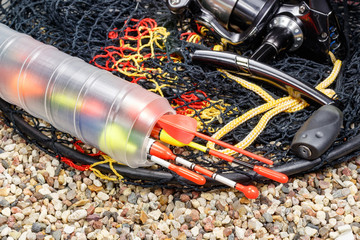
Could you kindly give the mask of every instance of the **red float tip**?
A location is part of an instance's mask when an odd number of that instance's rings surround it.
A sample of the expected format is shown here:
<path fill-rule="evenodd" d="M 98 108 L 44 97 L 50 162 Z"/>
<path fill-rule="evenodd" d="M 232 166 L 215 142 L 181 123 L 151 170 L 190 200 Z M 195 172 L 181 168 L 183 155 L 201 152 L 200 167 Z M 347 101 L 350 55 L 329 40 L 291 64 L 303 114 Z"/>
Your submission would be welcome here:
<path fill-rule="evenodd" d="M 169 160 L 174 160 L 176 157 L 169 148 L 159 142 L 155 142 L 157 141 L 153 142 L 149 150 L 149 154 L 157 157 L 162 159 Z"/>
<path fill-rule="evenodd" d="M 196 136 L 205 140 L 210 141 L 214 143 L 223 147 L 228 148 L 237 152 L 245 155 L 252 158 L 270 165 L 272 165 L 273 161 L 249 152 L 217 139 L 213 138 L 201 133 L 197 132 L 197 121 L 194 119 L 184 115 L 164 115 L 158 120 L 157 125 L 165 130 L 171 137 L 184 144 L 189 144 L 193 139 Z"/>
<path fill-rule="evenodd" d="M 254 166 L 254 171 L 263 176 L 278 182 L 281 183 L 287 183 L 288 181 L 288 176 L 284 174 L 273 170 L 265 167 L 259 166 Z"/>
<path fill-rule="evenodd" d="M 238 190 L 244 193 L 245 196 L 250 199 L 255 199 L 259 196 L 259 192 L 257 188 L 254 186 L 245 186 L 239 183 L 237 183 L 235 187 Z"/>

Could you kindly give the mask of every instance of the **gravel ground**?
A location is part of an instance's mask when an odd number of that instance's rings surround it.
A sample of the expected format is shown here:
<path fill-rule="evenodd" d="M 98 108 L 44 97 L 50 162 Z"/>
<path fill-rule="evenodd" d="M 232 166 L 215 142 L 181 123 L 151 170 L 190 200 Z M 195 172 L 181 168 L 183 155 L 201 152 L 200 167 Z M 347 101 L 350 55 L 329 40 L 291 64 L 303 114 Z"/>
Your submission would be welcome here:
<path fill-rule="evenodd" d="M 134 239 L 336 239 L 340 240 L 360 239 L 360 195 L 358 191 L 360 180 L 359 170 L 360 158 L 334 168 L 292 179 L 288 184 L 274 184 L 258 185 L 261 193 L 257 200 L 248 200 L 241 193 L 231 190 L 220 190 L 208 192 L 190 192 L 145 188 L 125 185 L 99 180 L 91 171 L 81 172 L 68 168 L 60 170 L 58 160 L 48 156 L 27 144 L 9 128 L 0 124 L 0 147 L 5 151 L 0 153 L 0 235 L 1 239 Z"/>

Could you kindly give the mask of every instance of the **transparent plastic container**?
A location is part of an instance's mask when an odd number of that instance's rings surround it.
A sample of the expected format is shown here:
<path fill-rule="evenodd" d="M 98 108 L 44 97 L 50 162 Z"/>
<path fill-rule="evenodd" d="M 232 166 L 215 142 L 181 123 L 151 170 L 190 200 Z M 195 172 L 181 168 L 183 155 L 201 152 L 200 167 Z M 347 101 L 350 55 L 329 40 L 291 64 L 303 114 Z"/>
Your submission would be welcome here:
<path fill-rule="evenodd" d="M 19 33 L 0 23 L 0 97 L 5 100 L 22 108 L 34 116 L 44 119 L 58 129 L 77 137 L 86 143 L 98 148 L 116 160 L 131 167 L 146 166 L 152 164 L 147 160 L 146 151 L 147 140 L 156 121 L 164 114 L 175 114 L 173 110 L 166 99 L 148 91 L 137 85 L 119 78 L 104 70 L 99 69 L 78 58 L 70 56 L 53 47 L 35 40 L 27 35 Z"/>

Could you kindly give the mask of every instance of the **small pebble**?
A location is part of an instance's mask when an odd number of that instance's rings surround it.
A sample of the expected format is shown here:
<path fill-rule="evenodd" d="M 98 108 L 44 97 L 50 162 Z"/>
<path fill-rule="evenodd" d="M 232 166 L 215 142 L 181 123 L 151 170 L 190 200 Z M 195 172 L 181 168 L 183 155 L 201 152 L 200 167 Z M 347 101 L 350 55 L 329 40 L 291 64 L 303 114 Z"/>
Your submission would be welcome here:
<path fill-rule="evenodd" d="M 61 238 L 62 233 L 61 230 L 57 230 L 53 232 L 52 231 L 52 236 L 53 236 L 55 240 L 60 240 Z"/>
<path fill-rule="evenodd" d="M 109 199 L 109 195 L 105 194 L 107 193 L 102 192 L 98 192 L 97 197 L 101 200 L 105 201 Z"/>
<path fill-rule="evenodd" d="M 128 197 L 128 202 L 134 204 L 136 204 L 137 200 L 137 197 L 135 193 L 133 191 Z"/>
<path fill-rule="evenodd" d="M 273 222 L 273 218 L 271 214 L 267 213 L 264 213 L 263 216 L 266 222 L 270 223 Z"/>
<path fill-rule="evenodd" d="M 64 230 L 63 230 L 66 234 L 70 234 L 74 232 L 75 228 L 74 226 L 65 226 Z"/>
<path fill-rule="evenodd" d="M 35 222 L 32 226 L 31 229 L 32 232 L 37 233 L 45 229 L 47 226 L 46 224 L 42 223 Z"/>
<path fill-rule="evenodd" d="M 87 216 L 87 211 L 84 209 L 79 209 L 81 210 L 77 210 L 68 216 L 68 221 L 70 222 L 74 222 L 84 218 Z"/>
<path fill-rule="evenodd" d="M 310 227 L 305 227 L 305 234 L 311 237 L 312 236 L 313 236 L 318 233 L 318 230 L 314 228 Z"/>
<path fill-rule="evenodd" d="M 67 192 L 66 197 L 68 200 L 73 200 L 76 196 L 77 194 L 75 190 L 71 190 Z"/>

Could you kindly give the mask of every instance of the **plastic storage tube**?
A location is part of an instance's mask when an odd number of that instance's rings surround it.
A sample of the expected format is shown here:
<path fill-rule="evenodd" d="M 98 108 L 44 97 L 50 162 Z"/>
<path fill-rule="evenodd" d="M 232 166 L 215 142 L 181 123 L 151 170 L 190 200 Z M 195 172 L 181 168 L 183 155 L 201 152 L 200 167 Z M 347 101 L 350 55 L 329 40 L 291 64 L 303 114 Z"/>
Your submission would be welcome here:
<path fill-rule="evenodd" d="M 99 69 L 78 58 L 70 56 L 49 45 L 44 44 L 24 34 L 19 33 L 0 23 L 0 97 L 7 101 L 20 107 L 34 116 L 44 119 L 58 129 L 77 137 L 86 143 L 98 148 L 116 160 L 131 167 L 147 166 L 151 164 L 147 159 L 146 152 L 147 140 L 156 121 L 164 114 L 175 114 L 173 110 L 166 99 L 148 91 L 137 85 L 119 78 L 104 70 Z"/>

